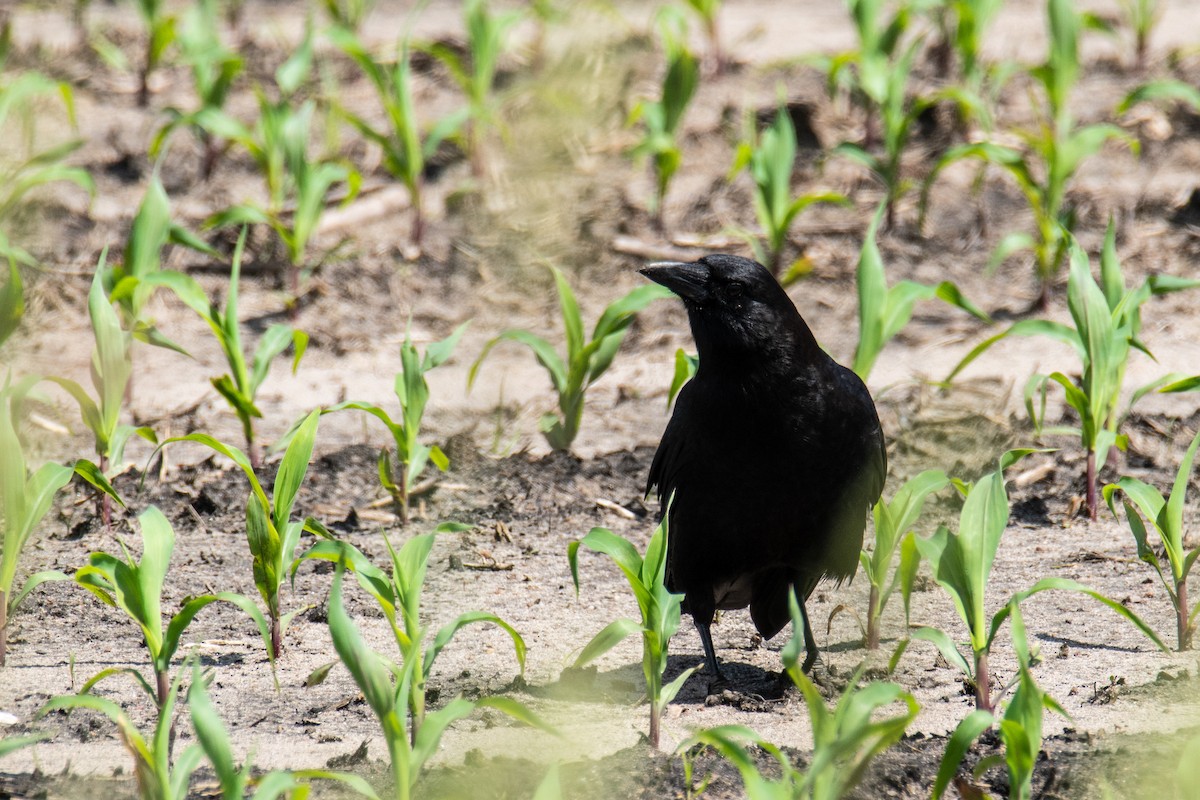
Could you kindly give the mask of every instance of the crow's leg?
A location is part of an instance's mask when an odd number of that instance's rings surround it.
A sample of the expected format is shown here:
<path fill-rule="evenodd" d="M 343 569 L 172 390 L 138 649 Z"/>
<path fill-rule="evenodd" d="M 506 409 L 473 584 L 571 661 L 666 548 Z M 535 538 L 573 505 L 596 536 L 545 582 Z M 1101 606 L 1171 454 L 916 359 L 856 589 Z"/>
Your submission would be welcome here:
<path fill-rule="evenodd" d="M 715 653 L 710 630 L 711 620 L 706 622 L 698 618 L 694 620 L 701 639 L 705 655 L 707 669 L 716 682 L 724 682 L 725 678 L 719 666 Z"/>
<path fill-rule="evenodd" d="M 803 633 L 805 641 L 806 653 L 806 657 L 802 665 L 802 671 L 807 674 L 811 672 L 812 668 L 816 661 L 818 656 L 818 650 L 812 630 L 808 614 L 806 608 L 805 601 L 801 600 L 799 603 L 801 615 L 803 623 Z"/>

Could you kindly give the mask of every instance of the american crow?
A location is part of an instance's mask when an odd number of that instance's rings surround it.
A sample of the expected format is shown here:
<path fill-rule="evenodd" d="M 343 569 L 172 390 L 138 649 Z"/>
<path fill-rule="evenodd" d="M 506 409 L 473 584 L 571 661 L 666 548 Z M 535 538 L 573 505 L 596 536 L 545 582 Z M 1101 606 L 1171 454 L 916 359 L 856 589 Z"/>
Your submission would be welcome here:
<path fill-rule="evenodd" d="M 761 264 L 733 255 L 709 255 L 694 263 L 665 262 L 648 265 L 640 273 L 675 292 L 684 302 L 699 355 L 699 370 L 681 391 L 651 466 L 646 489 L 669 501 L 667 586 L 685 595 L 684 606 L 699 630 L 710 675 L 722 681 L 709 630 L 716 610 L 748 607 L 757 630 L 769 640 L 789 622 L 788 595 L 794 585 L 803 612 L 807 672 L 818 653 L 804 604 L 821 578 L 850 579 L 857 569 L 867 511 L 881 494 L 886 472 L 886 450 L 875 406 L 862 380 L 826 355 L 782 287 Z"/>

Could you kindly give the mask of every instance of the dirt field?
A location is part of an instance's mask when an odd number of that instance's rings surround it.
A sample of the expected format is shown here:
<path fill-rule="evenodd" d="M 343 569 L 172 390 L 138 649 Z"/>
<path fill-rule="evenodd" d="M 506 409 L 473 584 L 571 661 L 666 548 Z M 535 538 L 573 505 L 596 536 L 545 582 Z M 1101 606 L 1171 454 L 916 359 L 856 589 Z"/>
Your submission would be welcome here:
<path fill-rule="evenodd" d="M 549 31 L 543 60 L 535 69 L 517 47 L 502 63 L 504 138 L 493 141 L 487 173 L 476 179 L 465 158 L 452 159 L 429 186 L 426 247 L 414 261 L 405 257 L 410 221 L 406 197 L 351 128 L 341 127 L 336 148 L 364 171 L 363 195 L 323 218 L 312 252 L 330 254 L 310 280 L 297 322 L 313 340 L 296 376 L 278 361 L 259 396 L 261 438 L 273 442 L 309 409 L 351 398 L 395 406 L 391 389 L 407 324 L 418 341 L 438 340 L 471 319 L 452 361 L 432 372 L 426 441 L 443 443 L 452 467 L 403 528 L 380 500 L 375 461 L 386 431 L 361 413 L 326 415 L 295 515 L 313 515 L 382 564 L 385 532 L 395 544 L 446 519 L 474 526 L 436 541 L 424 604 L 432 627 L 478 607 L 498 613 L 530 644 L 523 684 L 502 630 L 468 627 L 440 656 L 430 682 L 436 704 L 510 690 L 560 730 L 559 738 L 480 713 L 448 731 L 421 797 L 528 797 L 549 763 L 563 762 L 564 797 L 683 797 L 687 788 L 673 747 L 697 727 L 743 723 L 802 759 L 812 739 L 800 695 L 776 689 L 783 635 L 761 642 L 745 612 L 723 613 L 714 640 L 736 693 L 709 698 L 704 674 L 692 677 L 666 713 L 662 753 L 645 746 L 639 644 L 632 638 L 602 659 L 593 678 L 563 680 L 563 670 L 596 630 L 637 610 L 622 576 L 603 558 L 582 555 L 580 596 L 573 591 L 565 549 L 595 525 L 646 542 L 658 504 L 642 497 L 647 471 L 664 424 L 675 349 L 693 349 L 681 304 L 661 300 L 638 318 L 610 372 L 592 388 L 574 454 L 550 453 L 536 422 L 554 403 L 548 378 L 525 349 L 499 345 L 467 392 L 466 373 L 488 338 L 517 326 L 562 342 L 556 297 L 543 263 L 568 271 L 589 326 L 606 304 L 643 281 L 621 241 L 656 251 L 720 245 L 749 254 L 727 231 L 756 227 L 748 177 L 725 182 L 744 110 L 771 109 L 779 90 L 813 107 L 814 131 L 824 148 L 862 135 L 861 114 L 826 97 L 821 76 L 800 57 L 852 47 L 853 31 L 840 3 L 728 0 L 721 24 L 734 69 L 705 78 L 684 121 L 683 166 L 668 195 L 663 235 L 646 209 L 653 179 L 622 154 L 637 138 L 625 123 L 632 99 L 657 92 L 659 61 L 641 3 L 604 11 L 582 2 Z M 191 102 L 187 69 L 169 65 L 154 77 L 149 109 L 137 108 L 135 78 L 109 68 L 76 37 L 63 3 L 10 7 L 16 50 L 9 68 L 35 68 L 75 85 L 79 135 L 86 143 L 72 158 L 95 176 L 96 196 L 60 186 L 46 190 L 22 240 L 46 268 L 27 275 L 27 320 L 0 354 L 6 369 L 86 379 L 91 346 L 85 299 L 100 248 L 120 249 L 153 167 L 145 152 L 168 107 Z M 1026 625 L 1044 659 L 1034 674 L 1071 717 L 1045 716 L 1047 739 L 1034 786 L 1047 797 L 1168 796 L 1179 750 L 1200 724 L 1194 652 L 1164 654 L 1115 614 L 1083 597 L 1050 591 L 1025 603 Z M 240 751 L 261 768 L 338 766 L 386 782 L 379 727 L 343 667 L 312 688 L 304 678 L 334 657 L 324 611 L 331 571 L 303 565 L 284 597 L 285 610 L 305 608 L 288 629 L 276 687 L 257 632 L 232 607 L 210 606 L 187 631 L 186 648 L 216 670 L 212 696 Z M 884 352 L 870 381 L 889 444 L 888 495 L 924 468 L 975 478 L 1005 449 L 1034 443 L 1021 392 L 1032 372 L 1078 371 L 1068 348 L 1014 337 L 975 362 L 949 393 L 931 386 L 993 329 L 948 306 L 929 301 Z M 110 722 L 87 712 L 32 721 L 39 706 L 108 666 L 146 666 L 142 644 L 122 614 L 66 581 L 38 590 L 12 621 L 8 665 L 0 671 L 0 709 L 17 717 L 5 735 L 48 730 L 55 738 L 0 762 L 0 796 L 133 796 L 128 757 Z M 20 573 L 81 567 L 90 552 L 138 542 L 132 517 L 154 503 L 178 533 L 163 608 L 201 592 L 231 590 L 256 597 L 244 532 L 245 477 L 205 451 L 178 445 L 141 481 L 150 448 L 133 444 L 117 484 L 130 505 L 107 533 L 82 486 L 65 491 L 24 554 Z M 1072 439 L 1048 437 L 1057 452 L 1034 455 L 1009 475 L 1012 512 L 987 596 L 995 606 L 1049 575 L 1073 578 L 1123 602 L 1174 642 L 1170 600 L 1137 553 L 1123 518 L 1082 516 L 1084 456 Z M 1118 249 L 1130 283 L 1153 273 L 1197 277 L 1198 228 L 1177 216 L 1200 175 L 1200 116 L 1151 110 L 1120 122 L 1143 143 L 1140 158 L 1115 145 L 1085 163 L 1071 189 L 1081 243 L 1096 253 L 1110 214 L 1118 221 Z M 1038 293 L 1027 260 L 1011 258 L 992 276 L 984 267 L 998 240 L 1032 224 L 1018 188 L 997 173 L 973 196 L 970 169 L 951 170 L 935 185 L 929 222 L 918 231 L 915 191 L 899 204 L 897 226 L 879 239 L 890 280 L 953 281 L 1002 325 L 1026 316 Z M 847 192 L 851 208 L 815 207 L 793 227 L 788 261 L 804 253 L 814 267 L 789 293 L 827 351 L 847 364 L 857 343 L 855 260 L 880 190 L 859 167 L 803 149 L 795 185 Z M 128 418 L 169 437 L 199 430 L 240 445 L 240 426 L 208 381 L 225 369 L 217 343 L 189 309 L 162 292 L 149 306 L 160 327 L 196 358 L 138 345 Z M 973 705 L 970 689 L 929 643 L 913 641 L 893 677 L 922 704 L 909 737 L 880 758 L 856 797 L 926 797 L 948 734 Z M 1200 422 L 1200 400 L 1186 394 L 1147 396 L 1129 420 L 1130 451 L 1110 461 L 1101 479 L 1130 474 L 1165 489 Z M 195 140 L 180 133 L 159 168 L 177 221 L 196 230 L 210 213 L 263 192 L 250 158 L 232 151 L 205 183 Z M 844 681 L 865 658 L 878 673 L 905 630 L 899 598 L 888 607 L 881 654 L 866 654 L 853 614 L 830 615 L 841 604 L 865 613 L 868 586 L 862 578 L 837 589 L 821 586 L 808 604 L 829 675 Z M 1200 365 L 1197 293 L 1155 297 L 1143 310 L 1144 341 L 1158 361 L 1134 353 L 1126 386 Z M 256 111 L 252 81 L 267 81 L 302 33 L 302 4 L 248 0 L 243 27 L 247 67 L 229 107 L 246 120 Z M 1130 66 L 1128 40 L 1088 35 L 1074 109 L 1083 122 L 1101 121 L 1145 76 Z M 1153 38 L 1149 73 L 1200 81 L 1200 4 L 1171 0 Z M 264 229 L 253 235 L 240 312 L 252 337 L 283 316 L 279 257 Z M 1035 61 L 1044 50 L 1042 4 L 1009 0 L 996 23 L 988 55 Z M 318 38 L 318 54 L 344 105 L 378 117 L 373 91 L 347 60 Z M 68 459 L 91 453 L 74 408 L 64 399 L 40 413 L 72 428 L 73 436 L 34 431 L 45 458 Z M 140 35 L 131 7 L 92 3 L 87 24 L 136 54 Z M 417 104 L 433 117 L 459 105 L 445 69 L 425 61 L 416 71 Z M 911 620 L 964 635 L 949 600 L 931 580 L 920 580 Z M 462 39 L 459 3 L 433 0 L 414 26 L 417 37 Z M 351 590 L 346 604 L 373 646 L 395 656 L 387 625 L 364 593 Z M 363 30 L 380 47 L 400 32 L 408 4 L 380 0 Z M 221 265 L 177 248 L 166 266 L 190 272 L 212 294 L 228 280 Z M 742 797 L 741 781 L 729 766 L 705 754 L 696 771 L 714 777 L 703 797 Z M 937 127 L 913 145 L 905 169 L 919 181 L 953 132 Z M 703 660 L 699 639 L 687 619 L 672 644 L 668 678 Z M 1027 87 L 1017 80 L 1001 97 L 999 128 L 1030 122 Z M 131 682 L 108 681 L 101 690 L 147 726 L 153 711 Z M 992 658 L 999 682 L 1013 678 L 1016 660 L 1004 636 Z M 958 516 L 949 497 L 932 503 L 921 530 Z M 1046 315 L 1068 322 L 1064 273 Z M 1007 791 L 1004 769 L 991 769 L 980 782 L 994 793 Z M 995 738 L 973 750 L 968 764 L 1000 749 Z M 1198 530 L 1194 489 L 1184 519 Z M 527 46 L 534 28 L 523 23 L 513 37 Z M 920 66 L 918 87 L 933 85 L 929 66 Z"/>

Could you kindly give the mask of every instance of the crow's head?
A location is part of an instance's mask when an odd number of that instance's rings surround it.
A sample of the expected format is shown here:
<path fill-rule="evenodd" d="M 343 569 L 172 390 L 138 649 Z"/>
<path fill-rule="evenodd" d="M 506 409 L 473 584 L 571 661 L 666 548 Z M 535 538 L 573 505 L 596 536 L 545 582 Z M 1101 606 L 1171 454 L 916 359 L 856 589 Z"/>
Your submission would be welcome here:
<path fill-rule="evenodd" d="M 812 336 L 787 294 L 766 268 L 754 261 L 738 256 L 714 254 L 691 263 L 675 262 L 654 263 L 640 270 L 641 274 L 675 292 L 685 304 L 702 361 L 708 354 L 741 358 L 754 354 L 772 358 L 781 348 L 793 353 L 795 347 L 815 346 Z"/>

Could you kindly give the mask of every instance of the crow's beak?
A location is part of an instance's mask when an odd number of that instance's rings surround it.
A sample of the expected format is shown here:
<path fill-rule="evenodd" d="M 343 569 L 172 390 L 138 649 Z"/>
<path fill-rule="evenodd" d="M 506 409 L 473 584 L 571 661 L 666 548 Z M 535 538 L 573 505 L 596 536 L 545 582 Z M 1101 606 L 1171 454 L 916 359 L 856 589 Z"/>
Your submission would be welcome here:
<path fill-rule="evenodd" d="M 674 292 L 684 300 L 695 302 L 702 301 L 707 295 L 709 271 L 706 266 L 698 262 L 687 263 L 681 262 L 655 262 L 639 271 L 642 275 Z"/>

